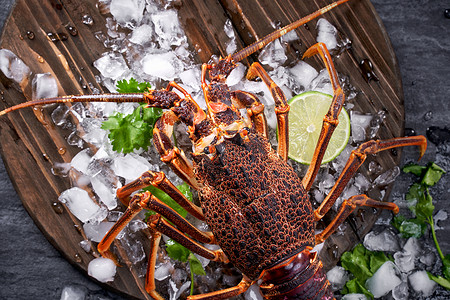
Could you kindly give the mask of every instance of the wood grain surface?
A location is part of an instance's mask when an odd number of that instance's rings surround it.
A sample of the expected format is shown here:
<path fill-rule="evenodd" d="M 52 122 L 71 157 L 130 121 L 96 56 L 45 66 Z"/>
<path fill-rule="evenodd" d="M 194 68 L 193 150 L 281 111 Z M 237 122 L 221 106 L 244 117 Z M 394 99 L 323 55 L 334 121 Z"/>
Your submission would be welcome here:
<path fill-rule="evenodd" d="M 48 240 L 71 262 L 84 271 L 96 254 L 94 250 L 87 254 L 78 244 L 86 238 L 80 229 L 82 224 L 57 202 L 58 195 L 70 186 L 69 179 L 52 174 L 51 170 L 55 163 L 68 162 L 81 149 L 67 145 L 66 137 L 69 133 L 53 125 L 50 117 L 51 109 L 23 109 L 0 119 L 0 139 L 2 156 L 13 183 L 25 207 Z M 12 51 L 29 66 L 33 74 L 49 72 L 58 80 L 59 95 L 90 93 L 90 88 L 83 88 L 83 83 L 91 83 L 94 88 L 105 91 L 94 79 L 98 72 L 91 64 L 107 51 L 95 35 L 96 31 L 106 32 L 105 19 L 108 15 L 101 14 L 94 1 L 19 0 L 3 30 L 1 47 Z M 404 122 L 403 97 L 399 72 L 395 56 L 384 28 L 369 0 L 347 2 L 324 16 L 344 35 L 352 41 L 352 48 L 342 53 L 335 61 L 338 72 L 350 77 L 350 83 L 360 91 L 355 101 L 355 110 L 375 114 L 381 110 L 387 111 L 386 118 L 376 137 L 384 139 L 402 135 Z M 238 37 L 238 49 L 273 31 L 273 24 L 285 25 L 330 3 L 327 1 L 284 1 L 230 0 L 215 1 L 205 0 L 182 0 L 179 9 L 179 17 L 193 50 L 201 49 L 196 58 L 197 62 L 207 62 L 212 54 L 225 56 L 225 44 L 228 38 L 222 29 L 226 20 L 231 19 Z M 377 214 L 370 210 L 362 210 L 351 217 L 344 235 L 333 236 L 328 240 L 321 257 L 327 268 L 333 266 L 341 253 L 349 249 L 371 228 Z M 119 268 L 114 281 L 108 285 L 118 291 L 136 298 L 149 299 L 143 288 L 143 279 L 139 277 L 136 268 Z M 31 99 L 31 83 L 19 86 L 1 76 L 0 89 L 3 93 L 0 109 Z M 301 39 L 298 50 L 300 54 L 316 41 L 315 19 L 305 27 L 296 30 Z M 387 151 L 373 158 L 386 170 L 399 163 L 400 151 L 395 152 Z M 359 62 L 363 59 L 370 59 L 380 80 L 367 82 L 360 73 Z M 67 34 L 68 40 L 53 42 L 47 37 L 49 32 Z M 82 23 L 83 15 L 90 15 L 94 21 L 92 27 Z M 72 37 L 67 30 L 68 24 L 78 29 L 78 35 Z M 323 68 L 319 60 L 310 58 L 309 63 L 318 68 Z M 293 61 L 299 58 L 297 52 L 293 51 L 288 55 Z M 369 195 L 380 198 L 380 190 L 372 190 Z M 34 39 L 27 38 L 27 31 L 32 31 L 35 35 Z M 362 172 L 370 178 L 367 168 L 363 167 Z M 389 193 L 391 187 L 386 187 L 385 199 Z M 249 61 L 256 59 L 250 56 Z"/>

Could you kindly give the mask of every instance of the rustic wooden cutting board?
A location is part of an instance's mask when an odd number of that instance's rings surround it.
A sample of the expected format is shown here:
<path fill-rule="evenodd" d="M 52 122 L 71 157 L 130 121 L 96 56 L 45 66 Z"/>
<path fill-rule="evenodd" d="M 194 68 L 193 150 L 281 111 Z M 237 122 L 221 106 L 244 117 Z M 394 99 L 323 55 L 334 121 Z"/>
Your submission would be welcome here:
<path fill-rule="evenodd" d="M 85 239 L 80 222 L 58 203 L 57 198 L 62 191 L 70 187 L 69 179 L 53 175 L 51 169 L 55 163 L 68 162 L 81 149 L 67 145 L 66 137 L 69 133 L 53 125 L 49 116 L 51 109 L 39 110 L 23 109 L 0 119 L 0 138 L 2 156 L 13 183 L 25 207 L 48 240 L 72 263 L 85 272 L 89 262 L 96 255 L 94 251 L 87 253 L 79 247 L 79 242 Z M 12 51 L 28 65 L 34 74 L 49 72 L 58 80 L 60 95 L 90 93 L 92 87 L 105 90 L 96 83 L 95 76 L 99 73 L 91 64 L 107 50 L 94 34 L 100 31 L 106 33 L 105 20 L 106 15 L 100 14 L 96 1 L 66 0 L 19 0 L 4 28 L 1 41 L 1 47 Z M 386 111 L 386 119 L 376 137 L 384 139 L 402 135 L 404 122 L 402 86 L 397 61 L 382 23 L 369 0 L 352 0 L 324 16 L 352 41 L 352 48 L 342 53 L 334 63 L 339 72 L 350 77 L 350 81 L 360 92 L 355 103 L 355 109 L 362 112 L 375 114 L 381 110 Z M 181 0 L 179 4 L 179 16 L 191 46 L 198 50 L 197 63 L 207 62 L 212 54 L 225 56 L 225 43 L 229 40 L 222 28 L 226 20 L 231 19 L 238 36 L 238 49 L 273 31 L 273 24 L 285 25 L 330 3 L 324 0 L 299 1 L 233 0 Z M 351 218 L 344 235 L 334 236 L 329 239 L 321 255 L 326 267 L 332 267 L 341 253 L 351 248 L 371 227 L 377 216 L 371 209 L 356 214 Z M 114 281 L 108 285 L 115 290 L 137 298 L 149 298 L 143 290 L 143 279 L 139 277 L 136 269 L 119 268 Z M 1 76 L 0 89 L 2 93 L 1 109 L 23 102 L 31 98 L 30 84 L 21 88 Z M 315 43 L 316 31 L 316 20 L 297 30 L 302 41 L 291 48 L 290 59 L 295 60 L 309 46 Z M 373 158 L 386 170 L 399 163 L 400 151 L 386 151 Z M 380 80 L 366 82 L 358 65 L 362 59 L 370 59 Z M 64 33 L 68 40 L 52 42 L 47 33 Z M 81 22 L 84 15 L 92 16 L 94 23 L 89 26 Z M 321 64 L 316 58 L 308 62 L 321 69 Z M 372 190 L 369 195 L 380 198 L 380 190 Z M 78 35 L 70 35 L 69 25 L 77 29 Z M 91 87 L 84 88 L 84 83 L 92 83 Z M 391 188 L 386 187 L 385 200 Z M 370 177 L 364 166 L 361 171 Z M 34 34 L 34 39 L 29 38 L 30 31 Z"/>

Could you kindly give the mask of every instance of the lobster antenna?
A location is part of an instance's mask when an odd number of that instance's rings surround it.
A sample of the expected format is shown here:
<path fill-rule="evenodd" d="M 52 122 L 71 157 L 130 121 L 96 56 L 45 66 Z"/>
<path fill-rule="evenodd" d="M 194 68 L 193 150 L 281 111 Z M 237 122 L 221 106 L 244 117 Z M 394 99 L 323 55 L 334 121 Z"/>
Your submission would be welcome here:
<path fill-rule="evenodd" d="M 292 23 L 269 34 L 263 38 L 253 43 L 245 48 L 234 54 L 231 57 L 234 62 L 238 62 L 259 50 L 278 38 L 317 17 L 324 14 L 334 8 L 348 1 L 349 0 L 339 0 L 328 5 Z"/>
<path fill-rule="evenodd" d="M 35 100 L 26 102 L 7 108 L 0 112 L 0 117 L 10 112 L 27 107 L 32 107 L 32 106 L 49 104 L 58 103 L 86 102 L 118 102 L 116 103 L 125 102 L 145 102 L 145 98 L 144 94 L 134 93 L 128 94 L 105 94 L 83 95 L 77 95 L 65 96 Z"/>

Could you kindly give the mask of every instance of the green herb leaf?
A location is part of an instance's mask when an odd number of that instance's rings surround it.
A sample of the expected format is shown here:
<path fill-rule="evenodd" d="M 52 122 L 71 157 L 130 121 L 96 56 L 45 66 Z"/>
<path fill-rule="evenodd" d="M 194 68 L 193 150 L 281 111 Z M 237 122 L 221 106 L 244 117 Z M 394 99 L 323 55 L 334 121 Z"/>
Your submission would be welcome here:
<path fill-rule="evenodd" d="M 442 259 L 443 264 L 442 271 L 443 274 L 446 279 L 450 280 L 450 254 L 446 254 L 448 255 L 445 255 L 443 261 Z"/>
<path fill-rule="evenodd" d="M 443 169 L 434 163 L 430 163 L 432 164 L 428 164 L 427 169 L 422 179 L 421 183 L 422 183 L 428 186 L 432 186 L 436 184 L 440 179 L 442 175 L 446 173 Z"/>
<path fill-rule="evenodd" d="M 132 152 L 136 149 L 143 148 L 145 151 L 151 145 L 152 133 L 154 124 L 158 118 L 162 115 L 162 110 L 158 108 L 147 108 L 146 104 L 142 104 L 131 113 L 132 114 L 126 115 L 119 113 L 109 117 L 108 120 L 104 121 L 101 128 L 109 131 L 108 136 L 115 151 L 126 153 Z M 117 89 L 119 93 L 141 93 L 150 88 L 150 83 L 144 82 L 139 84 L 133 77 L 129 81 L 125 80 L 122 80 L 117 83 Z"/>
<path fill-rule="evenodd" d="M 159 189 L 152 186 L 149 186 L 143 189 L 150 192 L 156 197 L 163 202 L 168 205 L 183 217 L 187 217 L 187 211 L 168 195 L 164 192 Z M 182 184 L 177 186 L 177 187 L 180 191 L 182 193 L 191 201 L 193 201 L 193 196 L 189 186 L 186 182 Z M 155 213 L 149 211 L 148 214 L 153 214 Z"/>
<path fill-rule="evenodd" d="M 434 281 L 448 290 L 450 290 L 450 281 L 447 279 L 441 276 L 435 276 L 430 273 L 431 272 L 427 272 L 428 275 L 430 279 Z"/>
<path fill-rule="evenodd" d="M 412 163 L 403 167 L 402 170 L 405 173 L 411 173 L 417 176 L 421 176 L 422 174 L 427 168 L 426 166 L 422 166 Z"/>
<path fill-rule="evenodd" d="M 171 239 L 169 239 L 166 244 L 166 250 L 168 255 L 173 259 L 178 260 L 182 262 L 187 262 L 190 254 L 191 254 L 190 250 L 189 250 L 182 245 L 175 241 Z"/>
<path fill-rule="evenodd" d="M 369 263 L 369 259 L 366 255 L 366 250 L 362 244 L 358 244 L 352 251 L 346 252 L 341 256 L 341 264 L 344 268 L 352 273 L 359 281 L 363 283 L 374 274 L 370 271 Z"/>
<path fill-rule="evenodd" d="M 201 263 L 197 257 L 191 252 L 189 255 L 188 259 L 192 273 L 196 274 L 197 275 L 206 275 L 206 273 Z"/>
<path fill-rule="evenodd" d="M 347 282 L 341 292 L 343 294 L 349 294 L 353 293 L 362 294 L 366 295 L 367 298 L 372 299 L 374 298 L 373 294 L 365 288 L 365 286 L 360 283 L 355 277 L 354 279 L 347 281 Z"/>
<path fill-rule="evenodd" d="M 427 228 L 427 225 L 425 221 L 414 218 L 415 219 L 407 219 L 403 216 L 402 215 L 398 215 L 394 217 L 392 224 L 400 233 L 402 238 L 407 238 L 411 237 L 420 238 L 425 232 Z"/>
<path fill-rule="evenodd" d="M 120 93 L 142 93 L 147 91 L 151 87 L 150 83 L 146 82 L 139 83 L 136 79 L 132 78 L 128 81 L 124 79 L 117 82 L 116 86 L 117 88 L 117 92 Z"/>

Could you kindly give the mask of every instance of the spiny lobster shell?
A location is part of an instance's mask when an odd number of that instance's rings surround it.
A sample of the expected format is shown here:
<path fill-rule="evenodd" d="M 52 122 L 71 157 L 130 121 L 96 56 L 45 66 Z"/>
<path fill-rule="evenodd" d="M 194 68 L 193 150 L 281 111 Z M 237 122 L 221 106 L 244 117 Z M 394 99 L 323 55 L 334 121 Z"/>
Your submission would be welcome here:
<path fill-rule="evenodd" d="M 314 225 L 313 210 L 308 196 L 303 187 L 300 179 L 289 164 L 284 162 L 272 148 L 267 139 L 255 133 L 250 133 L 247 139 L 243 139 L 237 134 L 234 139 L 226 139 L 220 144 L 216 146 L 217 156 L 212 160 L 205 154 L 194 156 L 196 177 L 203 186 L 199 192 L 201 205 L 209 224 L 221 248 L 236 267 L 251 279 L 257 279 L 263 270 L 301 251 L 308 246 L 314 246 Z"/>

